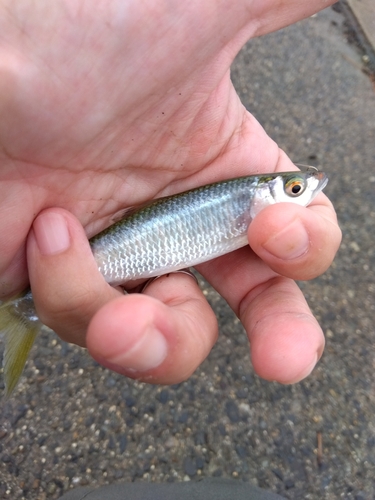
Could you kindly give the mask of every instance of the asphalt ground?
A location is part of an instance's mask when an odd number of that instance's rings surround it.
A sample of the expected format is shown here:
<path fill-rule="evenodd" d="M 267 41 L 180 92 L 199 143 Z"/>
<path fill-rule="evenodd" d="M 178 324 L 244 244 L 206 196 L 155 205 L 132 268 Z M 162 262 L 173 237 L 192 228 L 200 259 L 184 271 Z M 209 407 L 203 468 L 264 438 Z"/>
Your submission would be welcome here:
<path fill-rule="evenodd" d="M 338 499 L 369 500 L 375 498 L 375 182 L 375 89 L 368 56 L 357 42 L 351 23 L 336 6 L 282 31 L 250 42 L 239 55 L 233 67 L 233 80 L 246 105 L 295 162 L 313 164 L 323 167 L 331 177 L 326 192 L 335 204 L 344 236 L 343 243 L 333 266 L 321 278 L 300 285 L 326 334 L 327 344 L 323 359 L 308 379 L 291 387 L 263 381 L 255 375 L 249 362 L 247 341 L 240 324 L 223 300 L 204 284 L 204 289 L 218 316 L 221 334 L 218 343 L 200 369 L 185 383 L 170 387 L 155 387 L 125 379 L 100 367 L 81 349 L 64 343 L 48 332 L 39 338 L 21 383 L 12 399 L 1 404 L 0 411 L 0 498 L 33 500 L 56 499 L 71 488 L 81 485 L 97 486 L 120 481 L 184 481 L 206 476 L 230 477 L 274 491 L 290 499 Z"/>

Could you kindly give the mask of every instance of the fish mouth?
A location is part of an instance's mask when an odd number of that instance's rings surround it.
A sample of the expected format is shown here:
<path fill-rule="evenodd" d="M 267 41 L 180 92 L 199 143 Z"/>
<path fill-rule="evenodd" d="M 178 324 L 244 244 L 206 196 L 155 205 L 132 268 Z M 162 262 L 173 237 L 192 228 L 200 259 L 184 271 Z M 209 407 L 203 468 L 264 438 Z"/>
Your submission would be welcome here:
<path fill-rule="evenodd" d="M 328 177 L 325 173 L 315 166 L 302 164 L 296 164 L 296 165 L 301 171 L 305 173 L 309 173 L 319 181 L 318 187 L 318 191 L 319 191 L 323 190 L 326 186 L 328 182 Z"/>

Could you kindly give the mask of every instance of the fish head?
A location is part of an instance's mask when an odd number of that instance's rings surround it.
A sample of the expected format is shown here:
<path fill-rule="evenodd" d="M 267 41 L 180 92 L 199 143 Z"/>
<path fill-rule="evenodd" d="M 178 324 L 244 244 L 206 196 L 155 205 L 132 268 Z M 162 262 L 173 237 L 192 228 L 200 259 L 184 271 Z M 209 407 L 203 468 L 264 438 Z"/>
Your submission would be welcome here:
<path fill-rule="evenodd" d="M 327 184 L 328 178 L 326 174 L 314 168 L 310 167 L 305 171 L 281 172 L 264 176 L 259 176 L 251 208 L 251 215 L 253 219 L 262 209 L 269 205 L 282 202 L 295 203 L 302 206 L 307 206 Z"/>

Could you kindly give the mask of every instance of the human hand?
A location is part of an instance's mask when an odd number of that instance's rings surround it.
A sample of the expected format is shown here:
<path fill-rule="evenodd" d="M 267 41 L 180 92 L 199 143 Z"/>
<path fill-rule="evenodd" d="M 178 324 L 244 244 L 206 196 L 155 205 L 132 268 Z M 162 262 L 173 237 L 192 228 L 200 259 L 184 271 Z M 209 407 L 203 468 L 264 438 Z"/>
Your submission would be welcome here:
<path fill-rule="evenodd" d="M 97 3 L 95 11 L 84 1 L 39 2 L 34 5 L 21 1 L 0 3 L 2 74 L 0 96 L 1 186 L 2 214 L 0 252 L 0 292 L 3 298 L 23 289 L 30 280 L 39 315 L 43 321 L 65 339 L 88 347 L 93 356 L 105 365 L 130 376 L 157 383 L 175 383 L 189 376 L 209 352 L 217 336 L 216 320 L 201 291 L 189 277 L 177 274 L 155 281 L 144 294 L 124 295 L 107 285 L 98 272 L 86 239 L 104 228 L 116 210 L 213 181 L 252 173 L 294 169 L 292 163 L 240 103 L 231 83 L 228 69 L 239 48 L 248 38 L 277 29 L 319 10 L 321 2 L 292 2 L 278 6 L 277 2 L 210 2 L 191 4 L 172 3 L 107 1 Z M 262 377 L 287 383 L 299 380 L 310 372 L 323 350 L 324 338 L 296 284 L 291 279 L 310 279 L 328 268 L 338 247 L 340 235 L 333 208 L 323 194 L 308 209 L 287 205 L 267 208 L 250 224 L 249 235 L 250 247 L 198 267 L 200 271 L 237 312 L 250 338 L 253 365 Z"/>

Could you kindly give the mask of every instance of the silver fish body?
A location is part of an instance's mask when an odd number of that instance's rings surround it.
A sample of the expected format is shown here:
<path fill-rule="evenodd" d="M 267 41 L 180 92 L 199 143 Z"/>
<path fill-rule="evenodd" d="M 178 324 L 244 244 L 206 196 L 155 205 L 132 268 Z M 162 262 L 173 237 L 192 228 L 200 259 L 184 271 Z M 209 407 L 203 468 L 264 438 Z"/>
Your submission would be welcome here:
<path fill-rule="evenodd" d="M 230 252 L 247 244 L 247 230 L 251 221 L 267 205 L 282 202 L 292 202 L 306 207 L 327 184 L 327 176 L 313 168 L 304 172 L 295 172 L 264 174 L 233 179 L 205 186 L 172 196 L 156 200 L 138 209 L 127 213 L 125 217 L 89 241 L 99 269 L 109 284 L 118 285 L 137 279 L 152 277 L 201 263 Z M 35 309 L 31 292 L 26 292 L 0 305 L 0 332 L 5 333 L 5 346 L 3 364 L 6 397 L 10 395 L 19 380 L 35 337 L 43 326 Z"/>
<path fill-rule="evenodd" d="M 198 264 L 230 252 L 247 244 L 247 230 L 251 221 L 264 206 L 284 201 L 307 205 L 324 186 L 326 182 L 326 175 L 312 170 L 306 173 L 294 172 L 242 177 L 205 186 L 177 195 L 159 199 L 130 214 L 91 240 L 91 247 L 100 272 L 111 285 L 119 285 L 135 279 L 148 278 Z M 292 196 L 285 191 L 289 182 L 298 182 L 303 180 L 303 191 Z"/>

